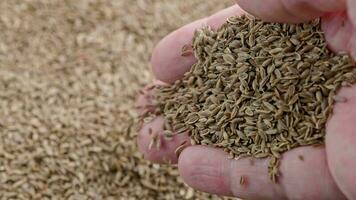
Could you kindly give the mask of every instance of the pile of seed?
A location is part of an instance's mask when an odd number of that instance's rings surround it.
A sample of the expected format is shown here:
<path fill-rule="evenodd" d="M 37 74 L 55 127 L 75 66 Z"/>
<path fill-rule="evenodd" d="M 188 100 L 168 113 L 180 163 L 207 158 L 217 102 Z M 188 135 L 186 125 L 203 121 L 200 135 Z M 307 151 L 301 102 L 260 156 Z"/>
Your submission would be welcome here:
<path fill-rule="evenodd" d="M 221 198 L 196 191 L 184 185 L 175 167 L 153 164 L 145 160 L 137 148 L 136 141 L 136 126 L 137 115 L 134 108 L 137 92 L 146 84 L 152 81 L 149 63 L 151 50 L 158 41 L 170 32 L 185 24 L 226 7 L 230 0 L 192 0 L 186 1 L 172 0 L 117 0 L 0 0 L 0 7 L 0 199 L 23 199 L 114 200 L 137 200 L 212 199 L 217 200 Z"/>
<path fill-rule="evenodd" d="M 348 86 L 356 80 L 356 72 L 352 59 L 347 55 L 335 55 L 327 49 L 323 33 L 318 20 L 303 24 L 293 25 L 263 22 L 246 16 L 229 18 L 225 24 L 215 32 L 207 28 L 197 31 L 192 45 L 198 62 L 187 72 L 182 80 L 176 81 L 172 86 L 161 86 L 156 89 L 156 99 L 159 110 L 172 126 L 172 130 L 178 133 L 189 131 L 193 143 L 223 148 L 233 159 L 248 156 L 259 158 L 271 157 L 269 167 L 269 174 L 272 180 L 276 181 L 278 161 L 282 153 L 296 147 L 323 143 L 325 132 L 325 124 L 332 111 L 333 102 L 345 100 L 335 94 L 341 86 Z"/>

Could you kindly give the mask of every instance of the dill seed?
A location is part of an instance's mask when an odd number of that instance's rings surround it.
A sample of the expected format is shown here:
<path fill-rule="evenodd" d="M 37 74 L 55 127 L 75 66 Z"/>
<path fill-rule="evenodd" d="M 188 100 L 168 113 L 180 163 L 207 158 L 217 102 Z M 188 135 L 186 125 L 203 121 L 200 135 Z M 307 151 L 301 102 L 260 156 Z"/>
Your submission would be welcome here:
<path fill-rule="evenodd" d="M 181 56 L 188 56 L 193 55 L 193 49 L 191 45 L 189 44 L 187 44 L 183 46 L 182 49 Z"/>
<path fill-rule="evenodd" d="M 338 96 L 339 95 L 333 97 L 336 103 L 337 102 L 344 102 L 342 103 L 347 102 L 347 98 L 346 97 Z"/>
<path fill-rule="evenodd" d="M 245 181 L 246 181 L 244 176 L 242 176 L 244 175 L 240 176 L 240 182 L 239 180 L 240 185 L 245 185 Z"/>
<path fill-rule="evenodd" d="M 187 141 L 185 141 L 179 145 L 175 150 L 175 154 L 178 159 L 179 157 L 179 156 L 184 149 L 188 146 Z"/>

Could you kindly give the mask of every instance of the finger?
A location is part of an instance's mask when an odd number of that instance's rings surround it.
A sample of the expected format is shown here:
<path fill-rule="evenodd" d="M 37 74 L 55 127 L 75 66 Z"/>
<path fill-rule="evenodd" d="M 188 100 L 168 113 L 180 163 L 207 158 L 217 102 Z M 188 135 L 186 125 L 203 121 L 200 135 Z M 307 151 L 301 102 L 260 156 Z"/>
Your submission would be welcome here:
<path fill-rule="evenodd" d="M 173 32 L 164 38 L 156 47 L 153 52 L 151 62 L 153 68 L 153 72 L 156 78 L 164 82 L 171 83 L 181 78 L 190 68 L 196 61 L 193 55 L 187 56 L 183 56 L 181 51 L 183 46 L 187 44 L 191 44 L 192 40 L 195 30 L 207 25 L 215 29 L 224 23 L 228 17 L 236 15 L 240 15 L 244 12 L 236 5 L 221 11 L 209 17 L 196 21 L 181 28 Z"/>
<path fill-rule="evenodd" d="M 349 0 L 347 1 L 348 15 L 354 26 L 355 28 L 356 26 L 356 11 L 355 13 L 356 7 L 356 1 L 354 0 Z"/>
<path fill-rule="evenodd" d="M 264 0 L 263 3 L 259 0 L 237 0 L 237 2 L 241 8 L 255 16 L 262 19 L 266 21 L 298 23 L 317 18 L 325 14 L 325 13 L 343 11 L 346 7 L 346 0 Z"/>
<path fill-rule="evenodd" d="M 335 52 L 339 52 L 341 51 L 345 52 L 349 52 L 353 58 L 356 58 L 356 35 L 354 34 L 356 31 L 355 27 L 352 22 L 348 17 L 346 12 L 342 12 L 336 13 L 329 14 L 323 18 L 322 23 L 322 27 L 325 34 L 325 37 L 328 43 L 328 47 Z"/>
<path fill-rule="evenodd" d="M 143 154 L 145 158 L 151 161 L 159 163 L 177 163 L 177 158 L 175 150 L 179 146 L 185 142 L 185 145 L 189 145 L 190 141 L 189 136 L 185 133 L 180 134 L 175 136 L 168 140 L 163 134 L 164 129 L 163 128 L 164 123 L 164 119 L 161 115 L 153 119 L 149 123 L 144 123 L 140 130 L 138 135 L 137 140 L 139 151 Z M 139 114 L 143 114 L 144 110 L 148 109 L 152 111 L 155 109 L 152 103 L 153 92 L 152 87 L 154 85 L 149 85 L 144 88 L 140 94 L 137 101 L 137 105 Z M 163 84 L 159 82 L 155 82 L 155 84 Z"/>
<path fill-rule="evenodd" d="M 164 119 L 161 115 L 148 123 L 143 125 L 140 131 L 137 139 L 139 151 L 144 155 L 145 159 L 158 163 L 169 163 L 173 164 L 177 163 L 178 158 L 175 151 L 180 145 L 185 144 L 189 145 L 189 137 L 186 133 L 182 133 L 174 136 L 170 139 L 165 138 L 163 134 L 163 129 Z"/>
<path fill-rule="evenodd" d="M 186 183 L 196 189 L 211 193 L 222 195 L 231 195 L 245 199 L 345 199 L 333 181 L 327 168 L 326 159 L 324 148 L 306 147 L 294 149 L 284 154 L 280 166 L 281 176 L 279 176 L 277 185 L 269 179 L 267 170 L 268 162 L 266 159 L 256 159 L 252 164 L 249 158 L 238 160 L 229 160 L 226 154 L 222 150 L 204 146 L 191 146 L 183 151 L 179 159 L 178 165 L 180 174 Z M 245 182 L 240 184 L 240 176 L 244 177 Z"/>
<path fill-rule="evenodd" d="M 160 82 L 158 81 L 155 82 L 147 85 L 140 91 L 136 101 L 136 110 L 139 115 L 143 115 L 146 111 L 154 112 L 155 108 L 153 105 L 153 93 L 152 91 L 155 85 L 159 85 L 163 83 Z"/>
<path fill-rule="evenodd" d="M 341 89 L 338 95 L 345 102 L 339 102 L 335 104 L 333 115 L 328 123 L 327 130 L 326 140 L 328 160 L 331 172 L 341 191 L 350 199 L 356 199 L 356 175 L 355 171 L 356 167 L 356 128 L 356 86 Z"/>

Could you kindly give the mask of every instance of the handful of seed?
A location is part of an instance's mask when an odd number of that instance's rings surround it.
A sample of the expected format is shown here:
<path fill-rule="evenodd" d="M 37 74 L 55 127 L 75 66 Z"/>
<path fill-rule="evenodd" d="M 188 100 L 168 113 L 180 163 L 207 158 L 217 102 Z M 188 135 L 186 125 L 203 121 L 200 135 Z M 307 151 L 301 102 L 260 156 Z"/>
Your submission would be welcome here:
<path fill-rule="evenodd" d="M 215 32 L 206 27 L 197 31 L 193 41 L 193 50 L 198 61 L 185 75 L 182 80 L 176 81 L 173 85 L 156 87 L 155 96 L 158 112 L 164 115 L 171 128 L 166 131 L 167 136 L 188 131 L 191 137 L 193 144 L 206 145 L 223 148 L 231 157 L 236 159 L 247 156 L 258 158 L 270 157 L 269 170 L 270 177 L 274 182 L 278 173 L 278 163 L 282 153 L 298 146 L 321 144 L 324 140 L 326 122 L 332 111 L 333 102 L 346 100 L 335 95 L 340 86 L 350 86 L 356 79 L 356 72 L 352 59 L 347 55 L 335 55 L 327 49 L 323 33 L 318 20 L 303 24 L 293 25 L 274 23 L 268 23 L 245 16 L 229 18 L 225 24 Z"/>

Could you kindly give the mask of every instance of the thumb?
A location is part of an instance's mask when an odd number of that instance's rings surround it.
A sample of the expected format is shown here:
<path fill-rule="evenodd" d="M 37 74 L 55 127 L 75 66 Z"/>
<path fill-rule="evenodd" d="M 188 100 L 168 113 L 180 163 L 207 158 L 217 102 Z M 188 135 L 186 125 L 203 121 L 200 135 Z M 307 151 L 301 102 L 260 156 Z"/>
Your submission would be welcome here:
<path fill-rule="evenodd" d="M 255 16 L 262 19 L 266 21 L 281 22 L 299 23 L 305 21 L 311 20 L 321 16 L 327 13 L 332 12 L 342 11 L 346 9 L 346 0 L 263 0 L 265 1 L 257 0 L 237 0 L 237 2 L 241 8 Z"/>
<path fill-rule="evenodd" d="M 326 144 L 326 152 L 328 156 L 328 162 L 331 173 L 337 183 L 340 190 L 350 199 L 356 199 L 356 175 L 355 171 L 356 165 L 356 133 L 355 135 L 356 126 L 355 122 L 356 118 L 356 86 L 346 88 L 342 88 L 337 95 L 345 100 L 335 104 L 334 111 L 327 125 Z"/>
<path fill-rule="evenodd" d="M 278 184 L 272 183 L 268 176 L 268 160 L 264 159 L 255 159 L 245 158 L 237 160 L 228 159 L 228 154 L 222 150 L 206 146 L 195 145 L 184 149 L 179 158 L 178 165 L 179 172 L 185 183 L 196 189 L 209 193 L 227 196 L 233 196 L 245 199 L 272 199 L 276 200 L 283 199 L 295 199 L 312 200 L 317 199 L 332 200 L 336 199 L 341 200 L 346 199 L 336 185 L 327 167 L 325 149 L 320 147 L 305 147 L 297 148 L 283 154 L 283 160 L 279 168 L 281 173 L 278 179 Z M 302 156 L 303 160 L 298 157 Z"/>

